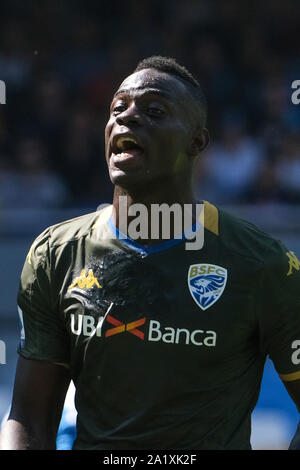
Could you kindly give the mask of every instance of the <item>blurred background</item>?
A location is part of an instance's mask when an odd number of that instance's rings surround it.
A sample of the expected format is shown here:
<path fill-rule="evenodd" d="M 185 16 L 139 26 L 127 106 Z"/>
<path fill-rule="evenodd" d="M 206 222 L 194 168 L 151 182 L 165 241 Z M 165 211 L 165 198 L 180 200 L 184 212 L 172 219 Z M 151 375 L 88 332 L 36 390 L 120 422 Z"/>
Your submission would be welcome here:
<path fill-rule="evenodd" d="M 300 12 L 298 0 L 263 0 L 254 6 L 252 1 L 225 0 L 128 0 L 68 1 L 2 0 L 0 7 L 0 79 L 6 83 L 6 104 L 0 104 L 0 339 L 6 343 L 6 364 L 0 364 L 0 422 L 9 408 L 15 368 L 19 329 L 15 303 L 20 273 L 26 254 L 33 239 L 49 225 L 96 209 L 99 204 L 111 201 L 112 191 L 104 160 L 104 132 L 111 96 L 121 82 L 135 67 L 142 58 L 156 54 L 174 57 L 192 72 L 200 82 L 208 100 L 208 125 L 211 135 L 211 145 L 199 163 L 195 179 L 195 190 L 199 198 L 206 199 L 235 214 L 251 221 L 283 241 L 290 250 L 300 253 L 300 107 L 292 103 L 292 82 L 300 78 L 299 30 Z M 296 426 L 299 415 L 276 374 L 271 363 L 267 360 L 260 398 L 253 415 L 252 444 L 254 449 L 286 449 Z"/>

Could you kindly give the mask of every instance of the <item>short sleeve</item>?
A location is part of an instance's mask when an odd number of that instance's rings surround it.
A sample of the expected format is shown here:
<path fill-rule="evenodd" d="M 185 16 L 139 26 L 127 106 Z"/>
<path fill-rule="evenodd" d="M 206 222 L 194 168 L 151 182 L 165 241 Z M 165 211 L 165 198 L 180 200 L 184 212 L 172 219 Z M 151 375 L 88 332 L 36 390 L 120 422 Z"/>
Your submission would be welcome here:
<path fill-rule="evenodd" d="M 286 249 L 282 243 L 274 241 L 273 245 L 266 256 L 259 294 L 260 302 L 260 336 L 261 346 L 264 352 L 270 356 L 278 373 L 283 381 L 291 381 L 300 379 L 300 262 L 295 253 Z"/>
<path fill-rule="evenodd" d="M 51 274 L 50 261 L 49 230 L 47 229 L 33 243 L 26 258 L 22 271 L 18 295 L 18 309 L 21 322 L 21 338 L 18 350 L 18 353 L 22 356 L 29 359 L 42 360 L 50 362 L 69 363 L 69 352 L 67 331 L 53 301 L 53 294 L 51 290 Z"/>

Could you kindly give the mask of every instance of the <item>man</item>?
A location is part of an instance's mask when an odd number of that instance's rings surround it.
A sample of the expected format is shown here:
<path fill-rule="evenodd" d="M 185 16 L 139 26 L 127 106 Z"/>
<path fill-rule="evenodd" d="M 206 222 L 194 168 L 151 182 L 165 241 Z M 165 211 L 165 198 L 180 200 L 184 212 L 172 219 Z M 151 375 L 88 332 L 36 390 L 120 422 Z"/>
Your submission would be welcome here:
<path fill-rule="evenodd" d="M 192 176 L 194 163 L 208 144 L 205 101 L 198 84 L 188 71 L 171 59 L 154 57 L 141 62 L 133 74 L 126 78 L 114 96 L 106 131 L 106 157 L 111 180 L 115 187 L 113 204 L 98 212 L 59 224 L 44 231 L 33 244 L 24 266 L 18 300 L 24 324 L 10 416 L 2 431 L 2 449 L 53 449 L 66 391 L 71 378 L 76 386 L 77 434 L 73 449 L 194 449 L 198 450 L 250 449 L 250 417 L 257 400 L 265 360 L 269 354 L 295 404 L 300 408 L 300 295 L 300 263 L 294 254 L 250 224 L 232 217 L 205 201 L 201 214 L 204 225 L 204 245 L 200 249 L 186 250 L 184 235 L 163 241 L 162 232 L 156 240 L 143 233 L 137 241 L 121 233 L 120 201 L 126 201 L 127 228 L 134 218 L 130 210 L 138 202 L 150 210 L 155 203 L 192 207 L 194 228 L 198 217 L 192 190 Z M 291 448 L 300 448 L 296 435 Z M 151 216 L 144 223 L 152 223 Z"/>

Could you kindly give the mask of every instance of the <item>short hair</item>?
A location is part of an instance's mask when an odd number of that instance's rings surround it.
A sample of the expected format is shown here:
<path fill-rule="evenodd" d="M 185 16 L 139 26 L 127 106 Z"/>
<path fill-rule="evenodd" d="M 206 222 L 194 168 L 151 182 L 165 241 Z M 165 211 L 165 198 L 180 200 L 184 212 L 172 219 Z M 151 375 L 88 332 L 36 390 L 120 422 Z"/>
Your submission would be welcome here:
<path fill-rule="evenodd" d="M 200 111 L 203 125 L 207 124 L 206 123 L 207 115 L 207 103 L 206 98 L 199 83 L 193 75 L 189 72 L 185 66 L 179 64 L 175 59 L 171 57 L 155 56 L 151 56 L 140 61 L 134 71 L 134 73 L 142 70 L 150 68 L 173 75 L 183 81 L 184 83 L 192 93 L 200 107 Z"/>

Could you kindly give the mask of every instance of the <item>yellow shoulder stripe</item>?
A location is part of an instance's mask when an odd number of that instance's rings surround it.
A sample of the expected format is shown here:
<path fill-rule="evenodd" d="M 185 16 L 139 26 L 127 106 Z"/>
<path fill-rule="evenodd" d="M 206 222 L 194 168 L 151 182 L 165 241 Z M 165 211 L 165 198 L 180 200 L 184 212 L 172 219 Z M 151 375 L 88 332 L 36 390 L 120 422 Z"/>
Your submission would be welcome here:
<path fill-rule="evenodd" d="M 286 374 L 279 374 L 279 376 L 283 381 L 287 382 L 294 381 L 300 379 L 300 371 L 295 372 Z"/>
<path fill-rule="evenodd" d="M 213 233 L 218 236 L 219 234 L 219 215 L 218 210 L 215 206 L 210 203 L 206 201 L 204 201 L 204 226 L 205 228 Z"/>

